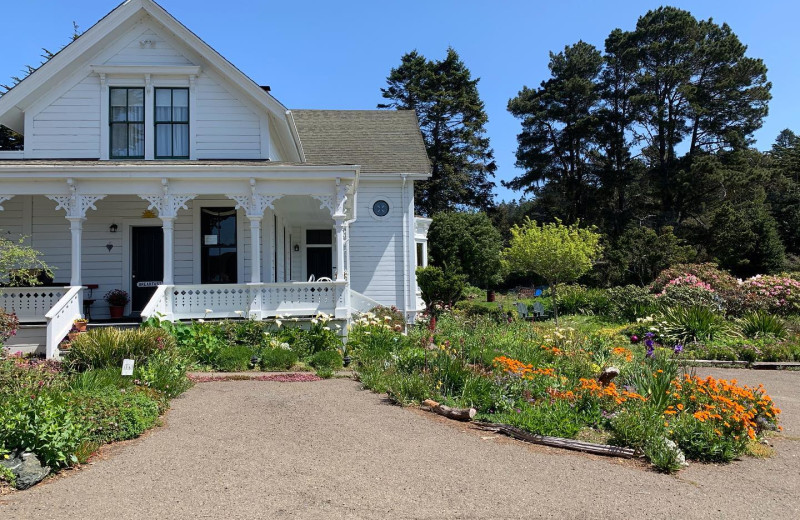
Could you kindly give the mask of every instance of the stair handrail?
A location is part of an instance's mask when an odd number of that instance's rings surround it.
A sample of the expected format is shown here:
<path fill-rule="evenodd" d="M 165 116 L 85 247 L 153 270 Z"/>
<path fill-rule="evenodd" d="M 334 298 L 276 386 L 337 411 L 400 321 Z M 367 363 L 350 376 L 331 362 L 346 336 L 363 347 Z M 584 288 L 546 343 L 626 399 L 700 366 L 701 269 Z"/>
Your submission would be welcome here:
<path fill-rule="evenodd" d="M 81 299 L 82 290 L 86 287 L 80 286 L 70 286 L 66 294 L 50 309 L 45 316 L 47 324 L 46 355 L 47 359 L 53 359 L 56 355 L 56 351 L 59 344 L 70 331 L 76 318 L 82 318 Z"/>

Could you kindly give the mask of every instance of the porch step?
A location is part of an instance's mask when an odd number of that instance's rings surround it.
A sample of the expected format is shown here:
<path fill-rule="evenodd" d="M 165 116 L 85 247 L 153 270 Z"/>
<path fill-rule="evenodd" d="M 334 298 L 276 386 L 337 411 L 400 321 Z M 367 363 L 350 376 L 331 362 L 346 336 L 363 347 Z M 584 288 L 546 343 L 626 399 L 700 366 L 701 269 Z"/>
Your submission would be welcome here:
<path fill-rule="evenodd" d="M 47 334 L 47 325 L 43 323 L 41 324 L 21 324 L 18 329 L 16 334 L 10 338 L 5 342 L 5 347 L 9 348 L 11 353 L 15 353 L 20 352 L 24 354 L 44 354 Z"/>

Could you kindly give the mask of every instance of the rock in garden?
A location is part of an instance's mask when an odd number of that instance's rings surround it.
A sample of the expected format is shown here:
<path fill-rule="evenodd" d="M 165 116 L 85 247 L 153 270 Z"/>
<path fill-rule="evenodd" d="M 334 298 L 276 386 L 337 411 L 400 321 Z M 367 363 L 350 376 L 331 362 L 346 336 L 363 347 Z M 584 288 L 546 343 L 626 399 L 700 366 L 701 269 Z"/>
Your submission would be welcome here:
<path fill-rule="evenodd" d="M 603 386 L 607 386 L 610 382 L 620 374 L 620 370 L 615 367 L 609 367 L 604 369 L 598 378 L 598 380 Z"/>
<path fill-rule="evenodd" d="M 31 452 L 26 452 L 16 451 L 12 453 L 10 458 L 5 460 L 0 460 L 1 465 L 12 471 L 16 479 L 16 487 L 21 490 L 26 489 L 36 484 L 45 478 L 50 472 L 50 467 L 42 465 L 37 456 Z"/>

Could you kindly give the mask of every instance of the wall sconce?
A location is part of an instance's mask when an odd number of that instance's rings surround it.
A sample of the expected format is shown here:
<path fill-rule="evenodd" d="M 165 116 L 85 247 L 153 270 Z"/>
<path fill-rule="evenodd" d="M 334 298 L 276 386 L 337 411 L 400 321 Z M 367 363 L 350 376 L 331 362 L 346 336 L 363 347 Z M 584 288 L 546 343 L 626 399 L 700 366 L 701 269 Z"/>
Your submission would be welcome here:
<path fill-rule="evenodd" d="M 299 244 L 295 244 L 293 247 L 294 252 L 298 252 L 300 251 L 300 247 Z"/>
<path fill-rule="evenodd" d="M 116 233 L 118 229 L 118 225 L 114 223 L 112 223 L 109 228 L 109 231 L 112 233 Z"/>
<path fill-rule="evenodd" d="M 106 247 L 109 252 L 113 249 L 114 245 L 110 242 L 106 244 Z"/>

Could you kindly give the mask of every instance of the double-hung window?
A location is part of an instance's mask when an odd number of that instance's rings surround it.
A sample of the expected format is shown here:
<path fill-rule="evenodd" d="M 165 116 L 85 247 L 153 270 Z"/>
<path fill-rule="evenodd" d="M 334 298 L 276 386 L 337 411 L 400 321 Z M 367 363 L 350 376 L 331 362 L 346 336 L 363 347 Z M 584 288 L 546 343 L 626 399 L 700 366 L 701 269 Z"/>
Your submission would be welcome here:
<path fill-rule="evenodd" d="M 185 88 L 155 88 L 155 158 L 160 159 L 188 159 L 190 154 L 189 147 L 189 90 Z"/>
<path fill-rule="evenodd" d="M 145 125 L 144 88 L 110 88 L 110 156 L 114 159 L 143 159 L 145 154 Z"/>

